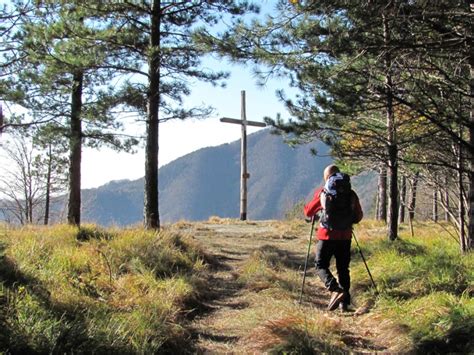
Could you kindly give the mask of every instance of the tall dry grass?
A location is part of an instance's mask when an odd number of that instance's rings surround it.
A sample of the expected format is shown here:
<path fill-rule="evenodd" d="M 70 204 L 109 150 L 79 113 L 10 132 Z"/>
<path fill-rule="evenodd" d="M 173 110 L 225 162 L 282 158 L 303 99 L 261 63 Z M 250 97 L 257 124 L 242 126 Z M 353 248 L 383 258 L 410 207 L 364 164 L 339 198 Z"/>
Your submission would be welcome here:
<path fill-rule="evenodd" d="M 106 230 L 93 226 L 85 226 L 79 230 L 72 227 L 62 225 L 45 228 L 39 227 L 11 228 L 5 230 L 1 237 L 1 257 L 0 262 L 2 315 L 0 321 L 9 338 L 2 339 L 2 348 L 11 352 L 116 352 L 153 353 L 179 346 L 188 337 L 180 321 L 187 302 L 195 302 L 200 293 L 200 276 L 205 269 L 203 252 L 189 236 L 164 231 L 157 233 L 134 229 L 125 230 L 111 229 Z"/>
<path fill-rule="evenodd" d="M 474 315 L 473 288 L 474 258 L 472 254 L 461 255 L 457 244 L 443 226 L 427 223 L 415 223 L 415 236 L 411 237 L 408 228 L 401 228 L 400 239 L 393 242 L 386 241 L 384 224 L 365 220 L 355 231 L 371 272 L 377 284 L 378 292 L 374 290 L 354 242 L 351 269 L 353 302 L 368 309 L 363 315 L 332 313 L 315 301 L 328 295 L 314 295 L 318 279 L 308 280 L 306 300 L 302 305 L 297 304 L 302 280 L 301 270 L 310 226 L 302 221 L 267 222 L 275 231 L 267 236 L 291 235 L 296 239 L 273 238 L 260 235 L 260 245 L 232 271 L 235 276 L 237 304 L 244 305 L 229 310 L 213 323 L 216 330 L 230 329 L 240 337 L 239 348 L 249 352 L 284 353 L 341 353 L 356 352 L 469 353 L 473 351 Z M 205 262 L 212 259 L 190 236 L 179 231 L 192 229 L 193 223 L 182 221 L 176 226 L 154 233 L 136 229 L 103 229 L 90 225 L 78 230 L 69 226 L 12 228 L 3 224 L 0 236 L 0 351 L 23 352 L 88 352 L 151 353 L 190 348 L 190 335 L 183 317 L 213 287 L 203 279 L 209 271 Z M 236 250 L 255 241 L 251 236 L 240 236 Z M 233 224 L 227 220 L 216 220 L 216 223 Z M 226 243 L 225 250 L 230 250 L 232 244 Z"/>

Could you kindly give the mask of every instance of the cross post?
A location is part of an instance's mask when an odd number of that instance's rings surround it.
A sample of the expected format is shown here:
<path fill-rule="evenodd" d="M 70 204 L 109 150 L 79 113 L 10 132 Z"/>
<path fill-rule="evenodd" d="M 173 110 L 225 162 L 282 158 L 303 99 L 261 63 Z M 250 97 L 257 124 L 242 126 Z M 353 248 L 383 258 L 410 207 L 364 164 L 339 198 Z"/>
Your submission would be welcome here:
<path fill-rule="evenodd" d="M 220 119 L 221 122 L 237 124 L 241 125 L 242 136 L 241 141 L 241 169 L 240 192 L 240 220 L 247 220 L 247 180 L 250 176 L 247 170 L 247 136 L 246 132 L 248 126 L 266 127 L 266 124 L 262 122 L 250 121 L 246 120 L 246 108 L 245 91 L 241 91 L 241 119 L 236 119 L 224 117 Z"/>

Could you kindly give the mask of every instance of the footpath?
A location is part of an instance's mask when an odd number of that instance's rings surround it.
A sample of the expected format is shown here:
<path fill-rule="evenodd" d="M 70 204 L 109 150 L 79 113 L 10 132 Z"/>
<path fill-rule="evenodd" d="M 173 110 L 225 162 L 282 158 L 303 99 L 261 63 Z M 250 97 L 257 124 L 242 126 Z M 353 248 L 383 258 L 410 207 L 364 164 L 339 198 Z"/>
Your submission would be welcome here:
<path fill-rule="evenodd" d="M 191 321 L 192 337 L 197 354 L 227 354 L 264 353 L 269 349 L 276 349 L 281 342 L 282 350 L 300 347 L 303 353 L 314 347 L 315 351 L 324 349 L 332 353 L 360 353 L 389 352 L 389 346 L 385 342 L 386 336 L 378 331 L 373 317 L 367 318 L 369 310 L 362 307 L 355 312 L 344 313 L 338 310 L 331 312 L 326 310 L 329 295 L 315 274 L 313 263 L 314 255 L 314 239 L 312 245 L 302 304 L 298 302 L 309 235 L 309 225 L 289 226 L 277 221 L 266 221 L 244 222 L 232 220 L 220 220 L 181 226 L 184 232 L 190 233 L 197 239 L 215 263 L 209 270 L 209 285 L 208 296 Z M 313 338 L 304 339 L 309 333 L 322 332 L 320 339 L 324 339 L 326 330 L 329 347 Z M 275 266 L 269 275 L 258 261 L 259 255 L 271 267 L 273 262 Z M 249 275 L 260 275 L 265 275 L 248 283 Z"/>

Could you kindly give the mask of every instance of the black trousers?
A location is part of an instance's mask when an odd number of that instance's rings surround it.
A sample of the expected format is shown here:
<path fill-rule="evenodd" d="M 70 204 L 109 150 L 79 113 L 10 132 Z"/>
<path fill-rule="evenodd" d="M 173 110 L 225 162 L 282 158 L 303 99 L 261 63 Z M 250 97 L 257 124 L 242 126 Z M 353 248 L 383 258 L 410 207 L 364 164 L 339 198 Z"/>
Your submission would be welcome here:
<path fill-rule="evenodd" d="M 345 296 L 344 303 L 350 304 L 350 295 L 349 291 L 350 287 L 350 274 L 349 267 L 351 256 L 351 240 L 319 240 L 316 246 L 316 253 L 315 264 L 317 273 L 327 289 L 330 291 L 337 291 L 341 289 L 345 292 Z M 333 276 L 329 269 L 331 258 L 335 256 L 338 280 Z"/>

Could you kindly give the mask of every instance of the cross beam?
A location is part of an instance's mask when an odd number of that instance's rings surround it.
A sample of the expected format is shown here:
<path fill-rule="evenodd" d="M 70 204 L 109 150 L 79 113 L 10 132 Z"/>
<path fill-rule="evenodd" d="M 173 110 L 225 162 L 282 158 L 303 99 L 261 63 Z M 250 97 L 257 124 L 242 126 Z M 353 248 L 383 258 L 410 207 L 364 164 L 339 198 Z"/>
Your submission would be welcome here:
<path fill-rule="evenodd" d="M 246 118 L 246 112 L 245 91 L 241 91 L 241 120 L 237 119 L 224 117 L 219 120 L 222 122 L 242 125 L 241 126 L 242 131 L 241 146 L 241 170 L 240 193 L 240 220 L 247 220 L 247 180 L 250 176 L 247 171 L 247 137 L 246 130 L 247 126 L 267 127 L 265 123 L 254 121 L 248 121 Z"/>

